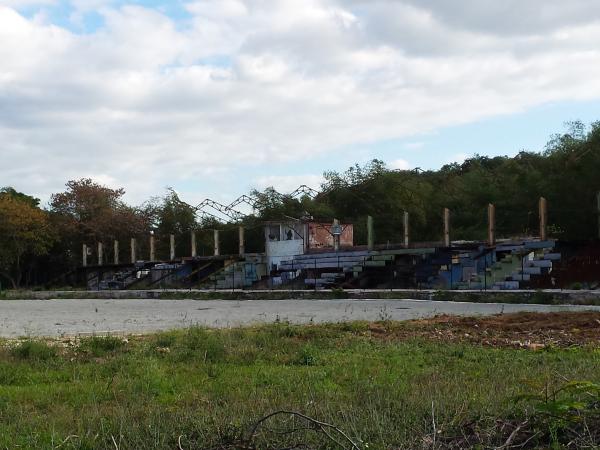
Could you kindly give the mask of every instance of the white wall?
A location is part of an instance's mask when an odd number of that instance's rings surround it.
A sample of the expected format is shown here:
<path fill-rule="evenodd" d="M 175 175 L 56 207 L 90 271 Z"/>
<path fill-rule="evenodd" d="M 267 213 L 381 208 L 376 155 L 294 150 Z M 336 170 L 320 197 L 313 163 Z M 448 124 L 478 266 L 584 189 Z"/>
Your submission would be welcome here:
<path fill-rule="evenodd" d="M 299 239 L 293 239 L 295 240 L 272 241 L 266 241 L 266 253 L 269 266 L 269 270 L 273 264 L 277 265 L 282 261 L 291 259 L 292 256 L 302 254 L 304 253 L 303 240 Z"/>

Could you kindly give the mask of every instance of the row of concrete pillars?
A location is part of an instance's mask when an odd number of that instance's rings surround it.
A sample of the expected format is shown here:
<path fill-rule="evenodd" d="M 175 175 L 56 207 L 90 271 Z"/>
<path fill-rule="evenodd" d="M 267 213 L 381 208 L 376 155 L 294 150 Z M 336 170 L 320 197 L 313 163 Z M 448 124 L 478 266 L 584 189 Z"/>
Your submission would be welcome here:
<path fill-rule="evenodd" d="M 245 230 L 243 226 L 238 227 L 239 255 L 242 256 L 245 254 Z M 130 262 L 134 263 L 138 260 L 137 243 L 137 238 L 131 238 L 130 243 Z M 155 236 L 150 233 L 149 242 L 149 261 L 156 261 Z M 104 264 L 104 244 L 100 241 L 97 245 L 97 264 L 100 266 Z M 219 230 L 214 230 L 213 236 L 214 238 L 214 256 L 220 256 L 220 241 Z M 196 232 L 192 230 L 190 234 L 191 256 L 197 257 Z M 170 260 L 172 261 L 176 259 L 175 244 L 175 235 L 171 234 L 169 237 L 170 243 Z M 119 240 L 114 241 L 113 263 L 116 265 L 120 264 L 119 255 Z M 83 244 L 83 266 L 88 266 L 88 249 L 92 250 L 85 244 Z"/>
<path fill-rule="evenodd" d="M 538 204 L 539 212 L 539 235 L 541 240 L 547 240 L 547 202 L 545 198 L 541 197 Z M 496 222 L 495 205 L 490 203 L 488 207 L 488 243 L 491 247 L 496 244 Z M 443 209 L 443 243 L 445 247 L 451 246 L 450 233 L 450 211 L 447 207 Z M 372 216 L 367 216 L 367 246 L 370 251 L 374 248 L 374 222 Z M 410 242 L 410 228 L 409 213 L 405 211 L 403 216 L 404 246 L 409 248 Z M 239 255 L 243 256 L 245 252 L 245 227 L 239 226 Z M 137 240 L 133 237 L 130 242 L 130 261 L 134 264 L 137 260 Z M 149 245 L 149 261 L 156 261 L 155 246 L 155 237 L 151 233 Z M 219 230 L 214 230 L 214 256 L 220 256 L 220 247 Z M 98 265 L 104 265 L 104 250 L 103 243 L 99 242 L 97 250 Z M 191 231 L 191 257 L 197 256 L 196 233 Z M 176 259 L 175 248 L 175 236 L 170 234 L 170 261 Z M 114 264 L 119 265 L 119 241 L 114 240 Z M 340 232 L 334 232 L 334 250 L 338 251 L 340 247 Z M 87 266 L 88 249 L 87 245 L 83 243 L 83 266 Z M 339 220 L 334 219 L 334 229 L 340 227 Z M 600 210 L 600 193 L 598 198 L 599 212 Z"/>
<path fill-rule="evenodd" d="M 547 201 L 544 197 L 540 197 L 538 204 L 539 214 L 539 236 L 542 241 L 547 239 Z M 493 246 L 496 242 L 496 220 L 495 205 L 491 203 L 488 206 L 488 245 Z M 443 243 L 445 247 L 450 247 L 451 243 L 450 236 L 450 210 L 444 207 L 443 214 Z M 374 233 L 373 216 L 367 216 L 367 246 L 370 251 L 374 248 Z M 409 248 L 410 242 L 410 230 L 409 213 L 405 211 L 403 219 L 404 237 L 404 246 Z M 600 192 L 598 198 L 598 208 L 600 212 Z M 600 234 L 600 224 L 599 226 L 599 236 Z"/>

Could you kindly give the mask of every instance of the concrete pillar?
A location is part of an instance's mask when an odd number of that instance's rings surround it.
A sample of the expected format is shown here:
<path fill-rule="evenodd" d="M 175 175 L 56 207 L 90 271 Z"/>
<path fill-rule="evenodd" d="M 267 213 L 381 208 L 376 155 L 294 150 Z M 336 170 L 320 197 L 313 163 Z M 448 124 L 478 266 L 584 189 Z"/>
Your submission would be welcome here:
<path fill-rule="evenodd" d="M 220 249 L 219 234 L 219 230 L 214 229 L 214 256 L 219 256 L 220 254 Z"/>
<path fill-rule="evenodd" d="M 102 242 L 99 242 L 98 245 L 98 266 L 102 266 L 103 264 L 103 246 Z"/>
<path fill-rule="evenodd" d="M 170 234 L 170 261 L 173 261 L 175 258 L 175 238 L 174 234 Z"/>
<path fill-rule="evenodd" d="M 137 261 L 136 248 L 136 240 L 135 238 L 131 238 L 130 245 L 130 255 L 131 263 L 133 264 Z"/>
<path fill-rule="evenodd" d="M 82 246 L 82 263 L 83 267 L 86 267 L 87 265 L 87 246 L 88 245 L 84 244 Z"/>
<path fill-rule="evenodd" d="M 238 230 L 239 232 L 239 256 L 244 256 L 245 254 L 245 229 L 243 226 L 239 226 Z"/>
<path fill-rule="evenodd" d="M 597 194 L 597 204 L 598 222 L 598 237 L 600 240 L 600 190 Z"/>
<path fill-rule="evenodd" d="M 340 232 L 339 227 L 340 229 L 340 224 L 338 219 L 334 219 L 333 221 L 333 225 L 334 231 L 333 233 L 334 251 L 339 251 L 340 247 Z"/>
<path fill-rule="evenodd" d="M 547 202 L 544 197 L 540 197 L 539 202 L 539 228 L 540 240 L 545 241 L 547 238 Z"/>
<path fill-rule="evenodd" d="M 149 257 L 150 261 L 154 261 L 156 260 L 155 249 L 155 237 L 153 233 L 154 232 L 151 232 L 149 242 L 149 248 L 150 252 Z"/>
<path fill-rule="evenodd" d="M 191 256 L 196 258 L 197 254 L 196 235 L 195 231 L 193 229 L 191 232 L 190 238 L 191 236 Z"/>
<path fill-rule="evenodd" d="M 368 217 L 367 215 L 367 244 L 368 250 L 373 250 L 374 246 L 374 232 L 373 217 L 369 215 Z"/>
<path fill-rule="evenodd" d="M 451 243 L 450 236 L 450 211 L 448 208 L 444 208 L 443 214 L 444 220 L 444 246 L 446 247 L 450 247 Z"/>
<path fill-rule="evenodd" d="M 410 243 L 410 239 L 409 218 L 409 214 L 406 210 L 404 213 L 403 223 L 404 241 L 404 245 L 405 247 L 409 247 Z"/>
<path fill-rule="evenodd" d="M 119 264 L 119 242 L 120 241 L 116 240 L 114 242 L 114 264 L 117 265 Z"/>
<path fill-rule="evenodd" d="M 494 246 L 495 244 L 495 205 L 490 203 L 489 205 L 488 203 L 488 242 L 489 246 Z"/>

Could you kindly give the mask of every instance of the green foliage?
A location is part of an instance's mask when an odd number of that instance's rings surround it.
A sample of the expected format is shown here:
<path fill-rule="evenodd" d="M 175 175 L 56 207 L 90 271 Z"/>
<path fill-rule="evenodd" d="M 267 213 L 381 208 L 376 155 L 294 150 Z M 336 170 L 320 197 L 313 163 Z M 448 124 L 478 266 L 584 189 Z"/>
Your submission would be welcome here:
<path fill-rule="evenodd" d="M 316 364 L 318 360 L 317 354 L 317 350 L 313 345 L 307 344 L 301 348 L 298 358 L 296 361 L 297 364 L 307 366 L 312 366 Z"/>
<path fill-rule="evenodd" d="M 13 187 L 5 187 L 0 189 L 0 195 L 6 195 L 16 200 L 27 203 L 32 207 L 39 207 L 40 199 L 28 195 L 21 192 L 16 191 Z"/>
<path fill-rule="evenodd" d="M 600 384 L 589 381 L 566 381 L 554 386 L 547 379 L 542 387 L 539 382 L 531 382 L 533 390 L 518 396 L 516 401 L 525 401 L 533 407 L 532 426 L 542 434 L 548 436 L 553 448 L 562 448 L 565 443 L 573 438 L 572 431 L 582 425 L 588 427 L 587 420 L 600 418 Z"/>
<path fill-rule="evenodd" d="M 189 252 L 190 232 L 197 227 L 195 212 L 194 208 L 181 200 L 176 192 L 172 188 L 168 188 L 166 193 L 162 199 L 157 199 L 152 208 L 152 218 L 153 226 L 157 240 L 156 249 L 158 257 L 166 259 L 169 254 L 170 245 L 169 234 L 175 235 L 176 249 L 176 255 L 187 255 Z"/>
<path fill-rule="evenodd" d="M 35 205 L 35 201 L 21 193 L 15 194 L 5 188 L 0 193 L 0 284 L 5 279 L 9 280 L 15 289 L 20 286 L 23 272 L 32 266 L 36 258 L 47 254 L 55 237 L 49 222 L 47 214 Z"/>
<path fill-rule="evenodd" d="M 121 338 L 113 336 L 93 336 L 88 338 L 83 338 L 80 342 L 80 349 L 94 356 L 102 356 L 108 353 L 113 352 L 122 348 L 125 346 L 125 341 Z"/>
<path fill-rule="evenodd" d="M 186 333 L 177 340 L 174 346 L 175 354 L 179 359 L 184 360 L 193 359 L 205 362 L 216 362 L 222 360 L 226 354 L 225 346 L 221 335 L 199 327 L 192 327 L 187 330 Z"/>
<path fill-rule="evenodd" d="M 34 340 L 26 340 L 21 342 L 14 347 L 10 349 L 10 353 L 13 357 L 24 360 L 41 361 L 46 361 L 54 358 L 57 354 L 56 348 L 53 347 L 42 341 Z"/>

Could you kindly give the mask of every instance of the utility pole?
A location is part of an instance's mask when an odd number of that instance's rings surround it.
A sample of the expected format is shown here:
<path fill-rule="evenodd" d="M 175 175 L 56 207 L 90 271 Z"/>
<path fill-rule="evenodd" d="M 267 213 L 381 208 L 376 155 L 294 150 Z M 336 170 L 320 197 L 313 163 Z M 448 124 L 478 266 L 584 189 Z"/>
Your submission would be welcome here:
<path fill-rule="evenodd" d="M 446 247 L 450 247 L 451 243 L 450 238 L 450 211 L 448 208 L 444 208 L 443 214 L 444 220 L 444 246 Z"/>
<path fill-rule="evenodd" d="M 541 241 L 545 241 L 547 238 L 547 202 L 544 197 L 540 197 L 539 202 L 539 232 Z"/>
<path fill-rule="evenodd" d="M 489 202 L 488 207 L 488 242 L 489 246 L 495 246 L 495 205 Z"/>
<path fill-rule="evenodd" d="M 369 251 L 373 250 L 374 246 L 374 232 L 373 217 L 369 215 L 368 217 L 367 215 L 367 245 Z"/>

